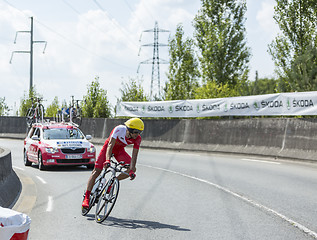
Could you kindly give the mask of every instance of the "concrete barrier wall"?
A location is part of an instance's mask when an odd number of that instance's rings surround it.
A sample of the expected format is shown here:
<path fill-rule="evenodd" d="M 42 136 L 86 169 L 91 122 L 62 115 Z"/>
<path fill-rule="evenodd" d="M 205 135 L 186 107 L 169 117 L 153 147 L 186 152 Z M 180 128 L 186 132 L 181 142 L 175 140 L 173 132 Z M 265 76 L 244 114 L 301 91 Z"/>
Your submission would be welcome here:
<path fill-rule="evenodd" d="M 254 118 L 250 119 L 223 119 L 219 120 L 185 119 L 165 119 L 155 120 L 145 119 L 145 130 L 142 135 L 142 146 L 150 148 L 159 148 L 180 150 L 203 151 L 227 153 L 238 153 L 267 156 L 279 158 L 288 158 L 312 161 L 316 161 L 317 149 L 317 119 L 279 118 Z M 21 185 L 11 166 L 11 155 L 9 150 L 0 150 L 0 206 L 7 206 L 11 204 L 19 192 Z M 103 144 L 113 128 L 119 124 L 123 124 L 125 120 L 121 119 L 83 119 L 81 128 L 85 134 L 92 134 L 94 143 Z M 23 139 L 26 135 L 26 123 L 25 118 L 17 117 L 0 117 L 0 137 L 7 137 Z"/>
<path fill-rule="evenodd" d="M 207 120 L 203 119 L 145 119 L 145 130 L 142 136 L 143 140 L 142 147 L 194 150 L 217 152 L 239 153 L 254 154 L 275 157 L 283 157 L 310 160 L 316 160 L 315 156 L 317 149 L 317 119 L 281 118 L 253 118 L 249 119 L 223 119 L 219 120 L 211 119 Z M 93 142 L 103 144 L 113 128 L 118 125 L 124 123 L 125 119 L 109 119 L 97 118 L 95 119 L 83 119 L 81 128 L 85 134 L 91 134 L 93 137 Z M 26 133 L 26 123 L 25 118 L 19 117 L 0 117 L 0 136 L 7 137 L 25 138 Z"/>
<path fill-rule="evenodd" d="M 17 134 L 26 133 L 27 129 L 27 126 L 25 118 L 19 117 L 8 117 L 0 116 L 0 133 L 8 133 Z"/>
<path fill-rule="evenodd" d="M 253 118 L 251 119 L 223 119 L 219 120 L 211 119 L 207 120 L 199 119 L 161 119 L 155 120 L 145 119 L 145 130 L 142 135 L 143 141 L 141 146 L 145 147 L 208 151 L 217 152 L 241 153 L 262 155 L 274 157 L 283 157 L 310 160 L 316 160 L 315 156 L 317 149 L 317 119 L 281 118 Z M 102 144 L 109 135 L 112 129 L 119 124 L 123 124 L 125 120 L 121 119 L 99 119 L 83 119 L 81 128 L 85 134 L 90 134 L 94 137 L 93 142 Z M 8 137 L 24 138 L 26 134 L 26 123 L 24 118 L 20 117 L 0 117 L 0 136 Z"/>
<path fill-rule="evenodd" d="M 317 141 L 317 119 L 279 118 L 253 118 L 251 119 L 235 119 L 217 120 L 187 119 L 153 120 L 144 120 L 146 128 L 142 136 L 143 140 L 142 145 L 144 147 L 207 151 L 229 153 L 240 153 L 260 155 L 274 157 L 281 157 L 316 161 Z M 83 123 L 81 127 L 85 134 L 90 134 L 94 136 L 94 142 L 103 143 L 105 138 L 109 136 L 110 132 L 115 126 L 124 122 L 124 120 L 116 119 L 84 119 Z"/>
<path fill-rule="evenodd" d="M 15 202 L 21 191 L 21 183 L 15 172 L 14 172 L 12 168 L 11 153 L 9 149 L 0 148 L 0 206 L 3 207 L 12 207 L 12 206 Z"/>

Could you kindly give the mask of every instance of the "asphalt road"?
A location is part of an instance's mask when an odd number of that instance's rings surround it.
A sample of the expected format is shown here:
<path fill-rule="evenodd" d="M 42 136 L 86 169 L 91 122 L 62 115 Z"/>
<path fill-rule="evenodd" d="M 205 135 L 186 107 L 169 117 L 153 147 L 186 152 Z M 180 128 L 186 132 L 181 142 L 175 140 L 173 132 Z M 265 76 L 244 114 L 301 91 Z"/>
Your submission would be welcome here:
<path fill-rule="evenodd" d="M 137 178 L 133 181 L 128 180 L 122 181 L 118 200 L 109 218 L 103 224 L 97 224 L 94 220 L 94 207 L 86 217 L 81 216 L 81 205 L 82 197 L 90 171 L 83 167 L 63 167 L 53 168 L 47 171 L 39 171 L 36 165 L 29 167 L 23 166 L 23 141 L 19 140 L 0 139 L 0 146 L 11 149 L 14 169 L 23 183 L 23 191 L 13 209 L 27 213 L 32 220 L 29 236 L 30 240 L 45 239 L 181 239 L 272 239 L 317 239 L 317 165 L 283 161 L 276 162 L 269 159 L 261 159 L 256 157 L 216 155 L 192 152 L 160 151 L 141 149 L 137 167 Z M 99 154 L 100 146 L 96 146 Z"/>

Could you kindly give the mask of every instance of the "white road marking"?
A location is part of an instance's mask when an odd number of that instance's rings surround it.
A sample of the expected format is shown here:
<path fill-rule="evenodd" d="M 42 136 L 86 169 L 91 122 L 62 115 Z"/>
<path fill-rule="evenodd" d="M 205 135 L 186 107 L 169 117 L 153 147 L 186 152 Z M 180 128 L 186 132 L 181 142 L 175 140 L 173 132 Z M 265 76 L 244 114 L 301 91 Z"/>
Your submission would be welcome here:
<path fill-rule="evenodd" d="M 38 176 L 35 177 L 38 178 L 43 184 L 47 184 L 47 182 L 42 178 Z"/>
<path fill-rule="evenodd" d="M 13 168 L 23 171 L 25 171 L 25 169 L 19 167 L 13 166 Z"/>
<path fill-rule="evenodd" d="M 52 196 L 48 196 L 48 202 L 46 212 L 51 212 L 53 208 L 53 197 Z"/>
<path fill-rule="evenodd" d="M 251 159 L 243 158 L 245 159 L 241 159 L 239 160 L 246 161 L 258 162 L 272 164 L 278 164 L 276 165 L 282 164 L 278 162 L 268 161 L 261 160 Z"/>
<path fill-rule="evenodd" d="M 157 167 L 149 166 L 150 165 L 139 164 L 139 165 L 150 168 L 164 171 L 175 174 L 195 180 L 208 184 L 220 190 L 236 197 L 262 210 L 269 212 L 287 222 L 293 226 L 297 228 L 303 232 L 316 239 L 317 239 L 317 233 L 309 229 L 303 225 L 295 221 L 276 211 L 259 203 L 258 203 L 253 200 L 234 192 L 226 188 L 214 183 L 210 182 L 206 180 L 185 174 L 184 174 L 170 170 Z"/>

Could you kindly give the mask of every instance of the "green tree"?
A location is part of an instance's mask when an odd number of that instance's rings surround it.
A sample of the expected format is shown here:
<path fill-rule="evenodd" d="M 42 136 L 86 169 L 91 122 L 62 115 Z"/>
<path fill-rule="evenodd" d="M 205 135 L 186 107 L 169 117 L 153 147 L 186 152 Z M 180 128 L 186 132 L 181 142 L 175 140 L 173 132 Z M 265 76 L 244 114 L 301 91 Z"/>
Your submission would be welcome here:
<path fill-rule="evenodd" d="M 257 95 L 270 94 L 279 92 L 279 81 L 273 78 L 260 78 L 258 77 L 258 73 L 256 70 L 256 76 L 254 81 L 247 81 L 245 84 L 244 95 Z"/>
<path fill-rule="evenodd" d="M 261 78 L 256 81 L 250 82 L 249 85 L 251 95 L 259 95 L 268 94 L 277 93 L 278 80 L 271 78 Z"/>
<path fill-rule="evenodd" d="M 121 101 L 133 101 L 137 102 L 144 101 L 148 101 L 149 99 L 149 98 L 145 93 L 141 82 L 136 80 L 137 79 L 130 78 L 128 83 L 122 83 L 122 88 L 120 88 L 121 96 L 122 97 L 118 100 Z"/>
<path fill-rule="evenodd" d="M 58 97 L 56 96 L 53 101 L 47 108 L 45 112 L 45 116 L 48 117 L 55 117 L 57 113 L 61 108 L 59 104 Z"/>
<path fill-rule="evenodd" d="M 201 69 L 202 78 L 204 82 L 209 81 L 216 81 L 216 83 L 223 86 L 227 83 L 230 87 L 234 87 L 241 81 L 247 81 L 249 69 L 248 65 L 250 54 L 249 49 L 246 45 L 245 16 L 246 9 L 247 9 L 245 0 L 238 1 L 234 0 L 201 0 L 201 8 L 195 17 L 194 22 L 195 31 L 194 34 L 199 52 L 199 58 Z"/>
<path fill-rule="evenodd" d="M 183 28 L 180 23 L 177 27 L 175 37 L 169 40 L 169 53 L 170 57 L 169 64 L 169 71 L 167 75 L 168 80 L 164 89 L 165 93 L 164 100 L 190 99 L 194 99 L 194 92 L 198 85 L 198 76 L 199 78 L 198 63 L 196 59 L 195 59 L 193 47 L 194 43 L 191 39 L 187 38 L 186 40 L 183 39 L 184 33 Z"/>
<path fill-rule="evenodd" d="M 107 118 L 111 116 L 111 111 L 109 102 L 107 98 L 107 91 L 101 88 L 100 85 L 99 81 L 99 77 L 96 77 L 95 79 L 88 87 L 87 95 L 84 96 L 84 99 L 82 109 L 83 117 L 92 118 Z"/>
<path fill-rule="evenodd" d="M 269 50 L 268 50 L 272 57 L 276 66 L 276 71 L 284 82 L 284 88 L 288 91 L 307 91 L 308 86 L 315 86 L 315 84 L 307 83 L 315 80 L 309 77 L 312 64 L 316 64 L 316 60 L 305 62 L 308 58 L 314 59 L 313 55 L 309 56 L 311 51 L 316 51 L 317 43 L 317 6 L 315 1 L 311 0 L 276 0 L 277 5 L 275 7 L 274 18 L 279 27 L 281 32 L 269 46 Z M 310 88 L 309 90 L 316 90 L 316 88 Z M 301 85 L 306 82 L 305 86 Z M 310 67 L 305 65 L 310 64 Z M 293 77 L 297 74 L 296 78 Z"/>
<path fill-rule="evenodd" d="M 288 77 L 288 81 L 290 85 L 294 91 L 316 91 L 317 89 L 317 48 L 311 46 L 307 48 L 307 49 L 303 54 L 295 58 L 291 65 L 291 67 L 287 75 Z"/>
<path fill-rule="evenodd" d="M 5 97 L 1 98 L 0 96 L 0 116 L 2 116 L 6 114 L 6 113 L 9 109 L 9 108 L 5 102 Z"/>
<path fill-rule="evenodd" d="M 200 87 L 198 87 L 195 91 L 195 98 L 198 99 L 204 99 L 217 98 L 221 98 L 237 96 L 239 95 L 235 89 L 230 87 L 229 86 L 228 84 L 224 84 L 220 83 L 221 84 L 216 83 L 216 81 L 208 81 L 205 83 Z"/>

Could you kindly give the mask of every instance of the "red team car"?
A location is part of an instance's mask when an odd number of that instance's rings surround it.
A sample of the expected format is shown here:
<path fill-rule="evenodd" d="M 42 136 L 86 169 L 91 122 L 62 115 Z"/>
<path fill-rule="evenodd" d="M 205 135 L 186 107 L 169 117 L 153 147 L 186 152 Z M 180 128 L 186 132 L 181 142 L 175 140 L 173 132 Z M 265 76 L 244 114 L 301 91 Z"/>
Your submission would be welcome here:
<path fill-rule="evenodd" d="M 33 125 L 24 141 L 24 162 L 25 166 L 29 166 L 33 163 L 38 164 L 40 170 L 44 170 L 47 166 L 64 165 L 83 165 L 93 169 L 96 157 L 96 151 L 94 145 L 89 142 L 91 136 L 89 135 L 85 136 L 80 129 L 72 125 L 60 123 L 46 123 L 44 124 L 33 124 Z"/>

